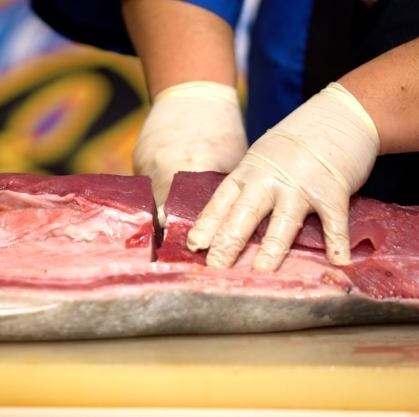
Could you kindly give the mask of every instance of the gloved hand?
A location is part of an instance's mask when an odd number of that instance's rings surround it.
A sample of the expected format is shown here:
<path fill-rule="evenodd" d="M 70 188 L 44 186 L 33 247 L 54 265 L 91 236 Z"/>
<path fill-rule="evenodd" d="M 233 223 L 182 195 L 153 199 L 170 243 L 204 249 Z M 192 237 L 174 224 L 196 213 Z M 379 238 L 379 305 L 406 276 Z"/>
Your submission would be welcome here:
<path fill-rule="evenodd" d="M 203 171 L 210 170 L 227 173 L 234 169 L 247 150 L 247 141 L 243 126 L 240 108 L 236 90 L 229 86 L 213 82 L 200 81 L 180 84 L 164 90 L 155 97 L 153 105 L 138 139 L 134 152 L 134 169 L 136 173 L 151 176 L 153 192 L 159 211 L 160 224 L 164 223 L 164 217 L 162 208 L 169 190 L 173 175 L 179 171 Z"/>
<path fill-rule="evenodd" d="M 375 125 L 360 103 L 343 87 L 337 83 L 332 84 L 314 96 L 275 126 L 254 143 L 236 169 L 223 181 L 189 233 L 187 244 L 190 250 L 210 248 L 207 257 L 207 264 L 216 267 L 227 267 L 232 265 L 261 220 L 272 211 L 272 216 L 266 233 L 253 263 L 253 268 L 262 271 L 272 271 L 278 268 L 292 244 L 308 213 L 316 210 L 322 222 L 328 259 L 335 265 L 350 263 L 350 250 L 348 234 L 349 197 L 366 181 L 379 151 L 379 139 Z"/>

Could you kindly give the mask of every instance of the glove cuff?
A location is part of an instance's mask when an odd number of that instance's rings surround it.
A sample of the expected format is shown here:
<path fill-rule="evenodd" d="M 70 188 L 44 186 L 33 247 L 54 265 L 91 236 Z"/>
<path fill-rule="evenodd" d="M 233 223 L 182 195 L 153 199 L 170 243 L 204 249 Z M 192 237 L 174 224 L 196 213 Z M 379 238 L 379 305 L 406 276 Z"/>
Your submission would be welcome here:
<path fill-rule="evenodd" d="M 377 148 L 377 153 L 379 148 L 379 136 L 378 131 L 373 120 L 366 110 L 354 95 L 351 94 L 347 89 L 337 82 L 329 83 L 327 87 L 320 91 L 320 95 L 328 95 L 332 96 L 337 99 L 343 103 L 365 123 L 365 127 L 369 130 L 368 135 L 371 140 L 375 141 Z"/>
<path fill-rule="evenodd" d="M 237 91 L 235 88 L 224 84 L 208 81 L 192 81 L 189 82 L 178 84 L 165 89 L 155 96 L 153 102 L 156 103 L 164 99 L 171 97 L 189 97 L 187 98 L 196 97 L 203 98 L 218 99 L 231 102 L 238 105 L 239 101 Z"/>

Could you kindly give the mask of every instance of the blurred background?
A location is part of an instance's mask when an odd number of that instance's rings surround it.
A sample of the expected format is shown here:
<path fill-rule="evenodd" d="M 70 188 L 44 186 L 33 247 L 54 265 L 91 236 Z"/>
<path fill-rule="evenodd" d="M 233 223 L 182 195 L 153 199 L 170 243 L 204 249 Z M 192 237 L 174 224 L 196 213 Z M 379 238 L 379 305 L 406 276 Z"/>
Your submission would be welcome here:
<path fill-rule="evenodd" d="M 125 56 L 70 42 L 57 34 L 33 14 L 27 0 L 0 0 L 0 172 L 31 172 L 59 174 L 92 172 L 93 173 L 132 174 L 131 153 L 135 139 L 147 114 L 148 106 L 146 87 L 139 60 L 134 57 Z M 245 101 L 245 77 L 248 28 L 259 0 L 247 0 L 237 30 L 237 57 L 240 69 L 240 92 L 243 104 Z"/>

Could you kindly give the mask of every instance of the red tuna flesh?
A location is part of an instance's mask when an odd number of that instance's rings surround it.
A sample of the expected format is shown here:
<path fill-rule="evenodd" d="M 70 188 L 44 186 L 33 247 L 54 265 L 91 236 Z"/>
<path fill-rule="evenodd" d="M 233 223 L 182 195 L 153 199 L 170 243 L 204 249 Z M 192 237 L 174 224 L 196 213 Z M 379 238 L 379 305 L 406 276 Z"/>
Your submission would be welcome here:
<path fill-rule="evenodd" d="M 175 177 L 166 206 L 167 222 L 164 241 L 155 258 L 153 243 L 159 236 L 149 178 L 138 176 L 84 175 L 53 177 L 12 174 L 0 174 L 0 340 L 34 340 L 118 337 L 154 334 L 263 332 L 356 323 L 419 322 L 419 208 L 403 207 L 355 197 L 351 202 L 350 223 L 353 264 L 347 267 L 332 267 L 325 258 L 321 227 L 316 215 L 309 216 L 285 262 L 276 273 L 259 273 L 251 270 L 251 263 L 267 225 L 268 218 L 262 222 L 232 269 L 218 270 L 205 266 L 205 252 L 193 253 L 186 248 L 186 233 L 224 176 L 216 173 L 179 173 Z"/>

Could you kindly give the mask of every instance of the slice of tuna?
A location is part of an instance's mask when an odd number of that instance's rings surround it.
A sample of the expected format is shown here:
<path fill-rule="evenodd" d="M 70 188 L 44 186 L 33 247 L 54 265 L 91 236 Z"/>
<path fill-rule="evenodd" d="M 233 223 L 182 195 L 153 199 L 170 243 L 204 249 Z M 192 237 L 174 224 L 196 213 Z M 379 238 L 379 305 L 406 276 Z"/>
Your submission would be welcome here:
<path fill-rule="evenodd" d="M 20 286 L 43 285 L 78 285 L 112 275 L 138 273 L 144 270 L 153 257 L 153 222 L 154 204 L 152 199 L 149 180 L 144 177 L 130 177 L 81 175 L 57 177 L 51 177 L 27 175 L 1 175 L 0 181 L 0 282 L 4 285 L 17 279 Z"/>
<path fill-rule="evenodd" d="M 0 338 L 30 337 L 35 339 L 48 337 L 50 321 L 64 329 L 72 320 L 71 314 L 60 316 L 62 298 L 66 298 L 66 291 L 76 293 L 81 287 L 85 292 L 101 283 L 112 284 L 147 271 L 154 256 L 154 220 L 155 208 L 149 179 L 141 176 L 81 175 L 54 177 L 19 174 L 1 174 L 0 179 Z M 42 323 L 30 329 L 26 316 L 37 313 Z M 39 313 L 49 311 L 52 318 Z M 75 309 L 81 305 L 75 299 Z"/>
<path fill-rule="evenodd" d="M 321 225 L 316 215 L 309 216 L 297 238 L 289 255 L 279 270 L 274 273 L 259 273 L 251 270 L 251 264 L 267 226 L 268 219 L 263 220 L 233 268 L 224 271 L 205 267 L 205 250 L 194 254 L 186 248 L 186 235 L 194 221 L 224 176 L 215 172 L 202 173 L 180 173 L 176 175 L 166 206 L 167 221 L 164 242 L 158 253 L 159 262 L 173 263 L 193 280 L 202 284 L 200 290 L 205 306 L 212 305 L 204 311 L 210 318 L 201 317 L 201 331 L 273 331 L 330 325 L 408 321 L 419 322 L 419 207 L 402 207 L 362 198 L 354 198 L 351 203 L 350 228 L 353 264 L 342 268 L 333 267 L 325 259 Z M 193 302 L 188 310 L 195 314 L 198 307 Z"/>

